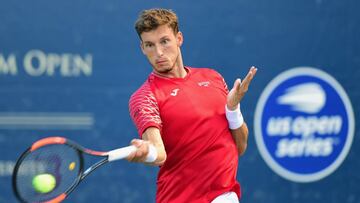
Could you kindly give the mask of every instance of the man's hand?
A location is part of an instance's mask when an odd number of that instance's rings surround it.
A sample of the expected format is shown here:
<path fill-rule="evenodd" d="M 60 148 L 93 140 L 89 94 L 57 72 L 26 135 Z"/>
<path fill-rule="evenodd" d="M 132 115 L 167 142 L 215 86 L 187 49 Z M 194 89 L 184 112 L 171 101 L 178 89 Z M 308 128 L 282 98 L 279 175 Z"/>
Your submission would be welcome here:
<path fill-rule="evenodd" d="M 130 144 L 138 148 L 137 149 L 137 150 L 131 154 L 126 158 L 128 161 L 135 162 L 144 162 L 146 158 L 149 151 L 149 146 L 150 142 L 149 141 L 145 141 L 140 139 L 133 139 Z"/>
<path fill-rule="evenodd" d="M 250 83 L 255 75 L 257 71 L 257 67 L 256 69 L 254 66 L 252 66 L 249 71 L 244 80 L 242 82 L 239 78 L 235 80 L 233 87 L 230 91 L 227 97 L 227 108 L 230 110 L 235 110 L 247 91 Z"/>
<path fill-rule="evenodd" d="M 146 129 L 142 135 L 142 139 L 133 139 L 130 144 L 134 146 L 138 149 L 136 151 L 129 155 L 126 159 L 131 162 L 141 162 L 152 165 L 160 166 L 166 161 L 166 157 L 167 157 L 164 145 L 162 140 L 161 137 L 159 129 L 155 127 L 150 127 Z M 155 161 L 149 161 L 149 157 L 152 160 L 152 158 L 155 158 Z M 150 146 L 151 144 L 151 148 L 150 150 Z M 156 151 L 154 154 L 154 150 Z"/>

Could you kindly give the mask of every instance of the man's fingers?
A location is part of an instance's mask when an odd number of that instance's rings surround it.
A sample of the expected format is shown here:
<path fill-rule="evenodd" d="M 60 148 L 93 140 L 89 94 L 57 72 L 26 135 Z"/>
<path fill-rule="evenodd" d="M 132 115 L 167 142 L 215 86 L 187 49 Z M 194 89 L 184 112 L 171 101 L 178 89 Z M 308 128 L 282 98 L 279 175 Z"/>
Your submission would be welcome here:
<path fill-rule="evenodd" d="M 250 83 L 250 82 L 256 73 L 257 69 L 258 68 L 256 68 L 253 66 L 252 66 L 249 71 L 244 80 L 243 79 L 243 83 Z"/>
<path fill-rule="evenodd" d="M 134 139 L 131 141 L 131 145 L 133 145 L 137 147 L 137 148 L 141 147 L 142 143 L 143 145 L 143 140 L 138 139 Z"/>
<path fill-rule="evenodd" d="M 144 161 L 145 158 L 146 160 L 146 155 L 148 154 L 149 148 L 148 141 L 146 141 L 139 139 L 133 139 L 130 144 L 138 148 L 137 149 L 137 150 L 131 154 L 127 157 L 127 160 L 133 162 L 140 162 Z"/>
<path fill-rule="evenodd" d="M 241 81 L 239 78 L 235 80 L 233 87 L 233 89 L 238 90 L 239 90 L 239 89 L 241 85 Z"/>
<path fill-rule="evenodd" d="M 246 91 L 250 83 L 257 71 L 257 68 L 253 66 L 252 66 L 249 71 L 248 73 L 241 84 L 242 87 L 245 88 Z"/>

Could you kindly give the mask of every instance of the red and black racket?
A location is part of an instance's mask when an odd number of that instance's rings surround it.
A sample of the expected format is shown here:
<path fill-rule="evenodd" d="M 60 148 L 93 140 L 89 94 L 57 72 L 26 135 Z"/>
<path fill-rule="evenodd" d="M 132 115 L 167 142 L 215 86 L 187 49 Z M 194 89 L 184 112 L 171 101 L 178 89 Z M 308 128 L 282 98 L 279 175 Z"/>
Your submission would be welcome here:
<path fill-rule="evenodd" d="M 39 140 L 31 145 L 19 158 L 14 168 L 13 177 L 13 187 L 16 197 L 22 202 L 39 202 L 56 203 L 63 201 L 79 184 L 85 177 L 99 167 L 109 162 L 125 158 L 137 149 L 135 146 L 130 146 L 121 148 L 106 152 L 101 152 L 92 150 L 85 148 L 70 140 L 62 137 L 50 137 Z M 51 176 L 55 178 L 56 182 L 55 188 L 48 192 L 38 192 L 33 185 L 33 178 L 40 174 L 51 174 Z M 100 157 L 102 157 L 102 159 L 91 166 L 84 170 L 84 154 Z M 150 152 L 147 157 L 154 156 Z"/>

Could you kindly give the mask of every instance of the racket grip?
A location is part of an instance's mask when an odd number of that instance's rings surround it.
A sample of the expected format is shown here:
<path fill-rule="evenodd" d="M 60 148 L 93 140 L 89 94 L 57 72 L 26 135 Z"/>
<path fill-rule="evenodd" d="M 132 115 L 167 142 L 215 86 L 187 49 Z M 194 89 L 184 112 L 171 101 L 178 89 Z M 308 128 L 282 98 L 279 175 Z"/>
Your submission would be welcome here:
<path fill-rule="evenodd" d="M 134 146 L 127 146 L 129 147 L 125 147 L 113 150 L 108 152 L 108 160 L 109 162 L 117 160 L 126 158 L 128 156 L 132 153 L 136 151 L 138 149 Z M 158 155 L 157 153 L 157 149 L 151 143 L 149 146 L 149 151 L 145 160 L 145 162 L 151 163 L 155 161 L 156 160 Z"/>
<path fill-rule="evenodd" d="M 138 149 L 134 146 L 127 146 L 129 147 L 125 147 L 113 150 L 108 152 L 108 160 L 109 162 L 117 160 L 126 158 L 128 156 L 132 153 L 136 151 Z"/>

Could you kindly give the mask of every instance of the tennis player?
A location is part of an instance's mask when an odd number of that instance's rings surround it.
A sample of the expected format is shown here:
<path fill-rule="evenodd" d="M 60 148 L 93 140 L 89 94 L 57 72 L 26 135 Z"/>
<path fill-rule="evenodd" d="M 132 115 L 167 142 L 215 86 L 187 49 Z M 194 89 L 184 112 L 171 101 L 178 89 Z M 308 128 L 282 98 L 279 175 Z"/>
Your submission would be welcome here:
<path fill-rule="evenodd" d="M 250 83 L 257 71 L 256 67 L 251 67 L 244 80 L 237 79 L 234 83 L 233 87 L 229 92 L 223 77 L 213 69 L 184 66 L 180 49 L 184 41 L 183 34 L 179 31 L 177 15 L 172 11 L 165 9 L 150 9 L 142 12 L 136 22 L 135 27 L 140 39 L 141 50 L 152 66 L 152 72 L 144 83 L 131 97 L 129 103 L 130 114 L 136 126 L 141 139 L 134 139 L 131 143 L 137 147 L 137 151 L 129 156 L 128 160 L 132 162 L 144 162 L 160 166 L 157 183 L 156 203 L 238 203 L 241 196 L 240 185 L 236 179 L 238 164 L 238 157 L 244 153 L 247 147 L 248 131 L 240 110 L 240 103 L 248 89 Z M 150 152 L 158 155 L 150 161 L 146 158 Z"/>

